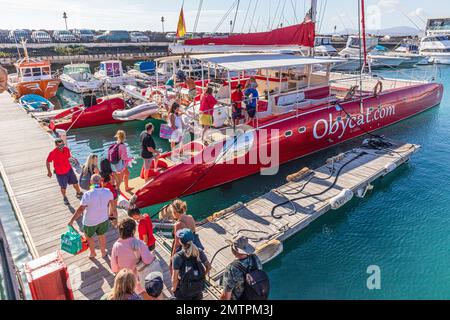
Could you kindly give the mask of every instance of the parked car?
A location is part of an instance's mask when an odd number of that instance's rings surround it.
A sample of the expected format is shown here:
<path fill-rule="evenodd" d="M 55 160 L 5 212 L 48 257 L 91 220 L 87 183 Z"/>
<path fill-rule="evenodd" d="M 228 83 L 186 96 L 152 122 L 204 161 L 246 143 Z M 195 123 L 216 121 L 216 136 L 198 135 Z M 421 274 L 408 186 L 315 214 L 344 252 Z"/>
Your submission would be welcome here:
<path fill-rule="evenodd" d="M 95 35 L 93 31 L 89 29 L 74 29 L 72 32 L 75 36 L 80 42 L 93 42 L 95 38 Z"/>
<path fill-rule="evenodd" d="M 31 41 L 31 37 L 30 33 L 26 30 L 21 29 L 17 29 L 15 30 L 11 30 L 9 34 L 9 40 L 12 42 L 19 42 L 22 40 L 24 40 Z"/>
<path fill-rule="evenodd" d="M 166 38 L 167 40 L 171 40 L 171 41 L 176 39 L 176 33 L 167 33 Z"/>
<path fill-rule="evenodd" d="M 69 31 L 67 30 L 55 30 L 53 34 L 53 38 L 56 42 L 69 43 L 73 43 L 77 41 L 76 37 Z"/>
<path fill-rule="evenodd" d="M 45 31 L 42 30 L 32 31 L 31 37 L 32 41 L 36 43 L 51 43 L 52 41 L 52 39 L 49 34 Z"/>
<path fill-rule="evenodd" d="M 99 42 L 130 42 L 130 35 L 127 31 L 117 30 L 113 30 L 111 31 L 107 31 L 103 34 L 95 37 L 95 40 Z"/>
<path fill-rule="evenodd" d="M 135 43 L 144 42 L 149 42 L 150 40 L 151 39 L 142 32 L 131 32 L 130 35 L 131 42 L 137 42 Z"/>
<path fill-rule="evenodd" d="M 8 43 L 9 41 L 8 32 L 6 31 L 0 31 L 0 43 Z"/>

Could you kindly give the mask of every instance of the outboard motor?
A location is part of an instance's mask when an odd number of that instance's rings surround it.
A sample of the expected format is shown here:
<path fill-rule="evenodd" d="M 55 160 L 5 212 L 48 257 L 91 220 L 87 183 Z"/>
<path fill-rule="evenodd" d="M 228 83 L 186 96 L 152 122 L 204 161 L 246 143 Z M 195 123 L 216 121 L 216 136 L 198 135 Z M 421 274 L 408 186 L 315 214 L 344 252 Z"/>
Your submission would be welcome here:
<path fill-rule="evenodd" d="M 88 94 L 84 96 L 83 97 L 83 103 L 86 108 L 88 108 L 96 105 L 97 103 L 97 99 L 96 95 L 92 93 L 93 94 Z"/>

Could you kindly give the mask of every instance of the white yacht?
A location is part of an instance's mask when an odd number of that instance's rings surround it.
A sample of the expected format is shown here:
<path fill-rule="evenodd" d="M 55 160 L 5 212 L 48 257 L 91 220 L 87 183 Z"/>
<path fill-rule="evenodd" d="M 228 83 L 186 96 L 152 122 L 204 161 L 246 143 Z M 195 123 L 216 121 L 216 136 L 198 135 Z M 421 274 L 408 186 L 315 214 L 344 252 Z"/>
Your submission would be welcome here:
<path fill-rule="evenodd" d="M 421 40 L 419 47 L 419 52 L 422 56 L 426 57 L 429 63 L 442 64 L 450 64 L 450 18 L 432 18 L 428 19 L 426 28 L 425 35 Z"/>
<path fill-rule="evenodd" d="M 336 56 L 338 53 L 336 49 L 332 44 L 332 39 L 331 37 L 321 36 L 317 36 L 315 39 L 315 46 L 314 50 L 316 56 Z"/>
<path fill-rule="evenodd" d="M 368 61 L 372 69 L 385 68 L 396 68 L 401 67 L 402 64 L 408 63 L 412 60 L 408 57 L 403 57 L 395 55 L 389 55 L 379 52 L 372 52 L 378 44 L 378 38 L 372 37 L 366 37 L 366 46 L 368 53 Z M 338 55 L 347 59 L 347 61 L 336 65 L 332 70 L 341 71 L 356 71 L 360 69 L 362 64 L 360 58 L 360 40 L 359 36 L 349 36 L 346 47 Z"/>
<path fill-rule="evenodd" d="M 64 66 L 60 79 L 64 87 L 69 90 L 80 94 L 86 92 L 99 90 L 104 84 L 103 80 L 98 79 L 93 76 L 91 72 L 89 64 L 71 64 Z"/>
<path fill-rule="evenodd" d="M 100 63 L 99 71 L 97 71 L 94 75 L 98 80 L 103 80 L 106 86 L 115 89 L 121 86 L 132 85 L 136 85 L 136 79 L 128 74 L 124 74 L 121 60 L 111 60 L 109 61 L 104 61 Z"/>
<path fill-rule="evenodd" d="M 427 57 L 430 63 L 441 64 L 450 64 L 450 36 L 446 35 L 433 35 L 431 36 L 426 36 L 422 38 L 419 49 L 421 55 Z"/>

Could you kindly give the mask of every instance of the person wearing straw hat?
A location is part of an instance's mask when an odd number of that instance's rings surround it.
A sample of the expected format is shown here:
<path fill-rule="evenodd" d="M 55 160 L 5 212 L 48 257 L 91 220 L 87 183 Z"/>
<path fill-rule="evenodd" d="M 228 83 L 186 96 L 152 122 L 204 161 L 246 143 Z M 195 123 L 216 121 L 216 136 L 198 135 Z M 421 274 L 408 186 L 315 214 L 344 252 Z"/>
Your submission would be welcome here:
<path fill-rule="evenodd" d="M 240 300 L 244 293 L 245 285 L 245 274 L 242 270 L 262 270 L 262 264 L 259 258 L 255 254 L 255 249 L 249 242 L 248 237 L 236 235 L 232 240 L 225 241 L 231 246 L 231 250 L 236 259 L 226 267 L 222 281 L 223 291 L 221 296 L 221 300 Z"/>

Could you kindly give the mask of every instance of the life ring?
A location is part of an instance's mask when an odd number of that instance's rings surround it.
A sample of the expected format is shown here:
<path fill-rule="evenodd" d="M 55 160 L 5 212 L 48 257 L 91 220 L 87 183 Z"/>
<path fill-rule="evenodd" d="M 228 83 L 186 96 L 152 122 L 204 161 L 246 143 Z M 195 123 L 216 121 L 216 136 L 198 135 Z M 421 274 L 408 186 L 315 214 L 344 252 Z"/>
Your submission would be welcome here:
<path fill-rule="evenodd" d="M 378 81 L 378 82 L 374 88 L 373 92 L 375 97 L 376 97 L 381 94 L 381 93 L 383 90 L 383 83 L 380 81 Z"/>

